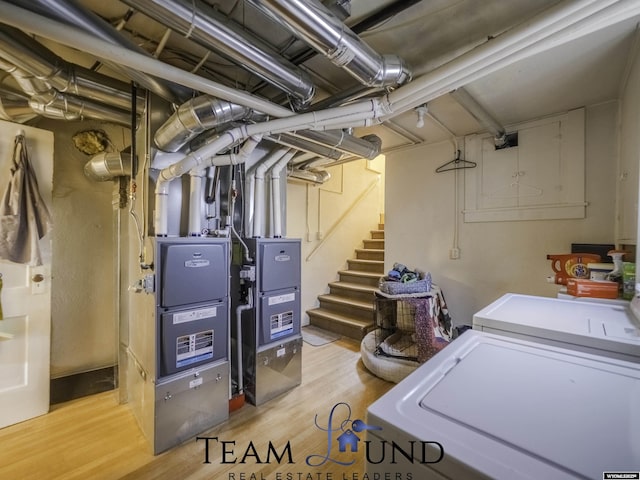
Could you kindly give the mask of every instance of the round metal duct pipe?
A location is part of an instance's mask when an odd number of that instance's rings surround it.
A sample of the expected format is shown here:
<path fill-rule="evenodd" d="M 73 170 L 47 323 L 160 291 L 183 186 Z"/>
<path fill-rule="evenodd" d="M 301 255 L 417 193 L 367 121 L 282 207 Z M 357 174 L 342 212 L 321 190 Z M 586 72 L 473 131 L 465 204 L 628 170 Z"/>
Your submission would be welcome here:
<path fill-rule="evenodd" d="M 150 57 L 149 53 L 111 25 L 76 1 L 58 0 L 7 0 L 12 4 L 22 7 L 36 13 L 81 29 L 86 32 L 100 39 Z M 192 95 L 190 89 L 152 76 L 133 68 L 128 67 L 116 62 L 109 62 L 110 67 L 121 72 L 125 76 L 131 79 L 170 102 L 179 103 Z"/>
<path fill-rule="evenodd" d="M 308 75 L 299 68 L 282 57 L 263 41 L 215 10 L 196 0 L 121 0 L 127 5 L 138 10 L 153 19 L 208 49 L 214 49 L 226 57 L 275 86 L 288 93 L 302 106 L 308 104 L 314 95 L 315 88 Z"/>
<path fill-rule="evenodd" d="M 328 171 L 322 170 L 309 170 L 295 169 L 290 172 L 288 176 L 292 178 L 311 183 L 318 184 L 322 184 L 329 180 L 331 176 Z"/>
<path fill-rule="evenodd" d="M 115 152 L 101 152 L 90 159 L 84 166 L 84 172 L 87 177 L 96 181 L 107 181 L 119 176 L 131 175 L 131 157 L 129 153 Z"/>
<path fill-rule="evenodd" d="M 381 55 L 363 41 L 325 6 L 318 2 L 310 0 L 249 0 L 249 2 L 281 24 L 289 28 L 292 32 L 330 60 L 337 66 L 342 68 L 364 85 L 372 87 L 397 87 L 411 80 L 411 72 L 403 59 L 396 55 Z"/>
<path fill-rule="evenodd" d="M 0 55 L 5 61 L 0 63 L 0 68 L 10 72 L 19 81 L 18 75 L 6 68 L 5 64 L 9 62 L 22 71 L 26 72 L 35 78 L 28 78 L 25 74 L 20 74 L 24 80 L 31 82 L 37 81 L 41 84 L 46 83 L 46 87 L 38 87 L 30 89 L 27 85 L 21 84 L 21 88 L 31 94 L 44 92 L 53 87 L 60 92 L 68 93 L 87 98 L 128 111 L 131 107 L 131 95 L 127 84 L 115 79 L 67 62 L 28 35 L 17 29 L 6 25 L 0 25 Z"/>
<path fill-rule="evenodd" d="M 341 130 L 335 131 L 324 131 L 304 130 L 290 133 L 292 136 L 301 138 L 322 145 L 326 147 L 330 147 L 342 152 L 371 160 L 379 155 L 382 147 L 382 141 L 378 136 L 373 134 L 364 136 L 361 138 L 356 137 Z"/>
<path fill-rule="evenodd" d="M 226 123 L 246 118 L 252 112 L 250 108 L 231 103 L 208 95 L 202 95 L 191 100 L 180 106 L 176 111 L 155 133 L 154 142 L 159 149 L 169 152 L 175 152 L 192 139 L 204 131 Z"/>

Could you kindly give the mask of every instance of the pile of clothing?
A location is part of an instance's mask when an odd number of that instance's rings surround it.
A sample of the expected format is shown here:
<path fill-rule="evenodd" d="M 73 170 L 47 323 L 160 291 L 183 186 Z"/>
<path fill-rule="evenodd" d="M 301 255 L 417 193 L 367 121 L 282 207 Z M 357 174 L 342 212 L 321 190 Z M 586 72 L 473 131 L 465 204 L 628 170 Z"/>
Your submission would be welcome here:
<path fill-rule="evenodd" d="M 418 270 L 411 270 L 403 264 L 396 262 L 386 276 L 382 277 L 379 284 L 379 290 L 384 293 L 393 295 L 412 294 L 430 292 L 432 283 L 431 274 Z"/>
<path fill-rule="evenodd" d="M 410 270 L 404 265 L 400 263 L 394 263 L 393 269 L 389 271 L 385 280 L 388 281 L 398 281 L 404 283 L 410 283 L 415 281 L 419 279 L 419 273 Z"/>

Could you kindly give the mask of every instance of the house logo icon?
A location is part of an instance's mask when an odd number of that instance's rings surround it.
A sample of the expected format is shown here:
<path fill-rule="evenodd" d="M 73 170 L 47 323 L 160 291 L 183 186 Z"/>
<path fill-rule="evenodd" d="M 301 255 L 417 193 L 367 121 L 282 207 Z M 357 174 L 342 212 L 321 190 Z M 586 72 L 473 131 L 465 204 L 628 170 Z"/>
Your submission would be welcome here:
<path fill-rule="evenodd" d="M 331 409 L 326 421 L 322 421 L 318 414 L 315 415 L 314 423 L 317 428 L 325 433 L 327 440 L 327 450 L 325 454 L 314 454 L 310 455 L 305 459 L 308 466 L 320 466 L 329 461 L 340 465 L 349 466 L 356 462 L 354 459 L 346 460 L 342 454 L 346 454 L 357 453 L 361 439 L 357 434 L 369 430 L 381 430 L 381 427 L 370 425 L 359 419 L 352 419 L 352 413 L 351 408 L 348 403 L 341 402 L 334 405 Z M 337 443 L 338 449 L 338 453 L 333 456 L 334 448 Z"/>
<path fill-rule="evenodd" d="M 338 443 L 340 452 L 345 452 L 348 446 L 351 452 L 358 452 L 358 443 L 361 439 L 350 429 L 348 429 L 337 438 Z"/>

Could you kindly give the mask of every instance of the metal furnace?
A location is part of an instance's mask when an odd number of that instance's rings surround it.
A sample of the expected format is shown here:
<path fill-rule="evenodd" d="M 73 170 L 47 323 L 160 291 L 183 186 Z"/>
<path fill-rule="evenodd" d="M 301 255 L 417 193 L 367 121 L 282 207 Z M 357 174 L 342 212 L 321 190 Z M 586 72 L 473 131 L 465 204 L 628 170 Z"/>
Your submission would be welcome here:
<path fill-rule="evenodd" d="M 227 419 L 230 387 L 229 370 L 229 238 L 193 238 L 157 238 L 156 245 L 156 365 L 154 432 L 154 452 L 159 453 Z"/>
<path fill-rule="evenodd" d="M 233 261 L 233 271 L 232 304 L 240 317 L 241 329 L 232 322 L 236 344 L 242 344 L 242 381 L 245 393 L 252 404 L 259 405 L 301 384 L 301 353 L 302 349 L 300 284 L 301 280 L 301 248 L 299 239 L 265 238 L 245 239 L 252 262 Z"/>

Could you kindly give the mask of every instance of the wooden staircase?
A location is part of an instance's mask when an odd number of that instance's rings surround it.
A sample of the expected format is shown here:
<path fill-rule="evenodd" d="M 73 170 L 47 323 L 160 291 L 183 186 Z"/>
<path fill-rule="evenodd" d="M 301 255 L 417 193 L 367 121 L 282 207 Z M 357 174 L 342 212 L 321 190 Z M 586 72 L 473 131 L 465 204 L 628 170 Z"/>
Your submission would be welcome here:
<path fill-rule="evenodd" d="M 318 296 L 319 307 L 307 311 L 311 325 L 348 337 L 360 340 L 374 327 L 374 291 L 377 290 L 380 277 L 384 276 L 384 224 L 380 223 L 377 230 L 370 231 L 371 239 L 363 239 L 363 247 L 355 250 L 356 258 L 347 260 L 348 266 L 347 270 L 339 271 L 339 281 L 328 283 L 329 293 Z"/>

